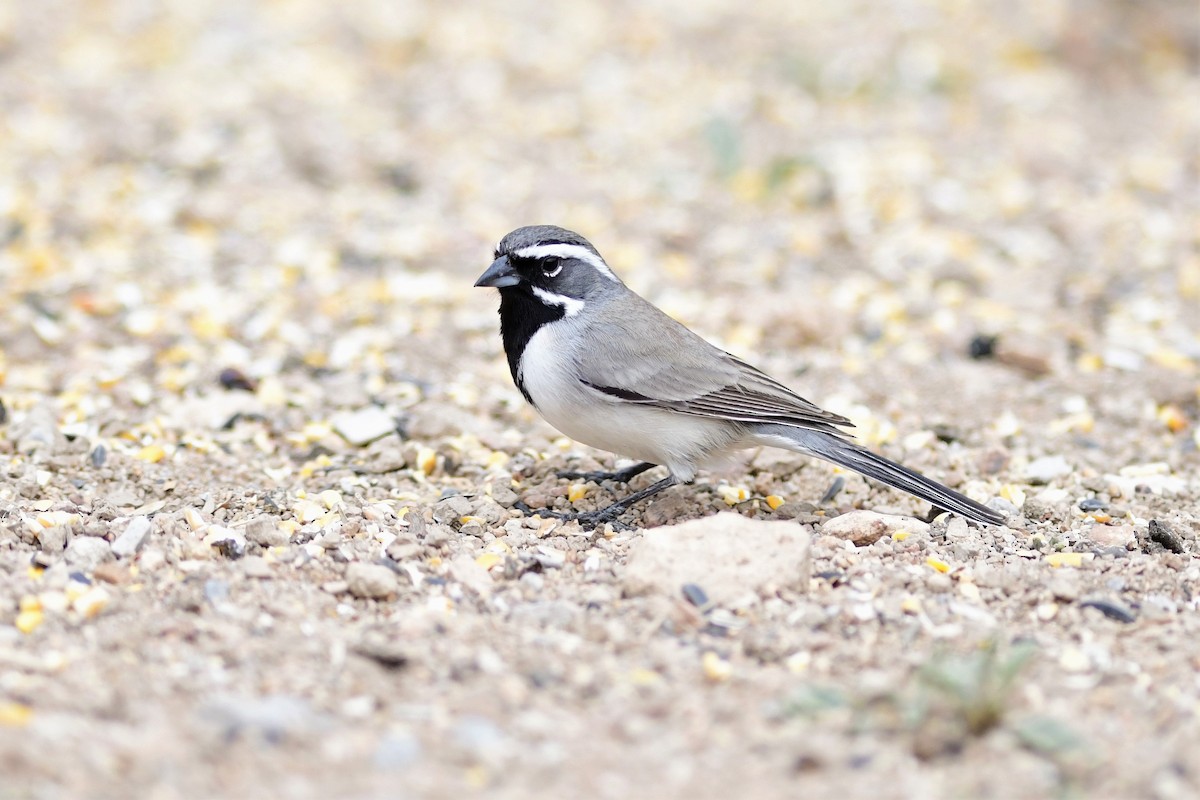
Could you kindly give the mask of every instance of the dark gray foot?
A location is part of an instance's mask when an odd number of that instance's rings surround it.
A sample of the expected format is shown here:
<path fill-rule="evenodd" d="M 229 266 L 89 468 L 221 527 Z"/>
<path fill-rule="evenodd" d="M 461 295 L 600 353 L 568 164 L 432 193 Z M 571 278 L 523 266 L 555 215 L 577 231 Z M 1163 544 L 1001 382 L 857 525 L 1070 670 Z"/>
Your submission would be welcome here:
<path fill-rule="evenodd" d="M 627 483 L 635 477 L 658 465 L 648 462 L 643 462 L 620 470 L 611 472 L 601 471 L 582 472 L 570 471 L 561 471 L 557 473 L 557 477 L 567 479 L 588 481 L 598 483 L 609 480 L 621 483 Z"/>
<path fill-rule="evenodd" d="M 514 507 L 526 514 L 554 518 L 563 521 L 576 521 L 589 530 L 601 524 L 610 522 L 618 526 L 625 527 L 616 519 L 623 513 L 634 505 L 675 484 L 677 480 L 671 475 L 604 508 L 587 512 L 561 512 L 548 509 L 532 509 L 522 501 L 515 502 Z"/>

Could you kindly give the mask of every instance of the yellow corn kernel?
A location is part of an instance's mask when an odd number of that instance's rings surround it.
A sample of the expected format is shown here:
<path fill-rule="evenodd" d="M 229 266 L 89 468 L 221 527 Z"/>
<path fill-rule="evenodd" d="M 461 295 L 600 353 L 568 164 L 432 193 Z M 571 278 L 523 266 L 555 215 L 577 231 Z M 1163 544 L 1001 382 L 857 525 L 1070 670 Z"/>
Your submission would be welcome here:
<path fill-rule="evenodd" d="M 503 557 L 497 553 L 485 552 L 476 558 L 475 561 L 477 564 L 485 569 L 489 570 L 503 562 Z"/>
<path fill-rule="evenodd" d="M 730 662 L 722 658 L 716 653 L 712 651 L 706 651 L 702 658 L 702 665 L 704 674 L 707 679 L 713 682 L 719 682 L 727 680 L 732 676 L 733 670 Z"/>
<path fill-rule="evenodd" d="M 772 511 L 777 510 L 780 506 L 784 504 L 785 500 L 782 496 L 772 494 L 767 496 L 765 500 L 767 504 Z"/>
<path fill-rule="evenodd" d="M 319 493 L 314 499 L 323 505 L 327 509 L 332 509 L 337 506 L 342 504 L 343 500 L 341 494 L 334 490 L 326 490 Z"/>
<path fill-rule="evenodd" d="M 18 614 L 14 622 L 14 626 L 23 633 L 28 634 L 41 625 L 44 620 L 43 612 L 39 610 L 32 610 L 30 611 L 23 611 Z"/>
<path fill-rule="evenodd" d="M 639 667 L 632 670 L 629 674 L 629 679 L 632 684 L 636 686 L 649 686 L 661 683 L 662 679 L 661 675 L 657 672 L 653 670 Z"/>
<path fill-rule="evenodd" d="M 161 445 L 147 445 L 139 450 L 134 456 L 138 459 L 150 463 L 157 463 L 163 460 L 166 456 L 166 451 Z"/>
<path fill-rule="evenodd" d="M 1006 484 L 1000 488 L 1000 496 L 1010 502 L 1019 509 L 1024 505 L 1026 497 L 1024 491 L 1018 487 L 1012 484 Z"/>
<path fill-rule="evenodd" d="M 1172 433 L 1177 433 L 1185 429 L 1189 426 L 1189 421 L 1180 408 L 1173 404 L 1167 404 L 1162 406 L 1158 409 L 1157 416 L 1158 420 L 1164 424 Z"/>
<path fill-rule="evenodd" d="M 930 557 L 925 560 L 927 565 L 938 572 L 945 574 L 949 572 L 951 568 L 949 564 L 933 557 Z"/>
<path fill-rule="evenodd" d="M 0 726 L 9 727 L 22 727 L 28 724 L 32 718 L 33 714 L 32 708 L 23 704 L 12 702 L 0 702 Z"/>
<path fill-rule="evenodd" d="M 570 503 L 574 503 L 584 498 L 586 494 L 586 486 L 581 483 L 574 483 L 569 488 L 567 497 Z"/>
<path fill-rule="evenodd" d="M 907 531 L 899 531 L 892 534 L 892 540 L 894 541 L 901 542 L 907 539 L 911 534 Z"/>
<path fill-rule="evenodd" d="M 749 499 L 750 495 L 749 490 L 744 487 L 727 485 L 718 487 L 717 491 L 719 495 L 726 504 L 730 506 L 734 506 Z"/>
<path fill-rule="evenodd" d="M 1059 552 L 1046 555 L 1045 562 L 1056 568 L 1065 566 L 1074 567 L 1081 567 L 1086 555 L 1092 555 L 1076 552 Z"/>
<path fill-rule="evenodd" d="M 417 467 L 426 475 L 431 475 L 436 468 L 437 460 L 437 455 L 435 451 L 427 447 L 421 447 L 418 451 L 416 462 Z"/>

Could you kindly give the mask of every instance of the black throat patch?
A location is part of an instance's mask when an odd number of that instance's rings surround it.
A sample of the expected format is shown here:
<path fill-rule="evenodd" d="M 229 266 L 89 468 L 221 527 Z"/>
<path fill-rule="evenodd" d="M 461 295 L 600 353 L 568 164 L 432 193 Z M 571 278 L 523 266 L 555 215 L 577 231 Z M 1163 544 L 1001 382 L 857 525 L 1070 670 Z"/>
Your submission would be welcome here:
<path fill-rule="evenodd" d="M 532 294 L 528 287 L 523 285 L 501 289 L 501 302 L 499 310 L 503 344 L 514 383 L 531 405 L 537 406 L 519 376 L 520 360 L 531 338 L 543 325 L 562 319 L 565 315 L 565 307 L 547 304 Z"/>

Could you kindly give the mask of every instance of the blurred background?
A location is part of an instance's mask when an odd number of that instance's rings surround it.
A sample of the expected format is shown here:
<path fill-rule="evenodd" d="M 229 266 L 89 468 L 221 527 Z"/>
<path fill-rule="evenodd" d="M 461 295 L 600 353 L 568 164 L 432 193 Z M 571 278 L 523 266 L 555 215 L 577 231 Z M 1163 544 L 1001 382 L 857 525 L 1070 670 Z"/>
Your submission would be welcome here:
<path fill-rule="evenodd" d="M 384 797 L 424 776 L 432 797 L 497 783 L 517 797 L 553 786 L 600 786 L 606 796 L 770 796 L 807 775 L 822 796 L 858 781 L 867 796 L 1112 796 L 1192 797 L 1196 792 L 1196 565 L 1178 541 L 1172 554 L 1145 547 L 1146 520 L 1175 520 L 1195 544 L 1200 428 L 1200 13 L 1194 0 L 1038 0 L 466 2 L 462 0 L 0 0 L 0 765 L 0 781 L 38 779 L 29 796 L 156 796 L 334 796 L 358 782 Z M 812 594 L 773 597 L 717 634 L 677 596 L 628 600 L 617 585 L 631 541 L 528 528 L 506 510 L 517 496 L 593 504 L 612 488 L 568 489 L 553 471 L 608 458 L 561 439 L 520 398 L 500 349 L 495 292 L 471 288 L 504 233 L 537 222 L 578 229 L 631 286 L 707 337 L 854 419 L 866 443 L 981 497 L 1002 497 L 1025 516 L 1018 527 L 854 546 L 816 534 Z M 931 751 L 899 721 L 861 715 L 906 688 L 945 645 L 972 650 L 994 631 L 1038 642 L 1045 658 L 987 713 L 1049 712 L 1091 741 L 1083 767 L 1060 771 L 1055 741 L 1027 744 L 1006 733 L 970 742 L 952 726 Z M 829 468 L 771 450 L 738 467 L 733 501 L 713 475 L 650 506 L 660 524 L 725 509 L 769 519 L 785 494 L 792 514 L 862 507 L 913 514 L 916 501 L 851 478 L 828 504 Z M 780 723 L 771 710 L 806 680 L 858 699 L 818 719 L 830 696 L 816 690 Z M 89 542 L 96 570 L 69 574 L 87 604 L 67 597 L 68 547 Z M 1079 607 L 1094 590 L 1137 609 L 1118 622 Z M 350 587 L 348 564 L 384 572 L 383 588 Z M 133 529 L 141 516 L 140 538 L 113 561 L 108 541 Z"/>
<path fill-rule="evenodd" d="M 847 370 L 886 355 L 920 365 L 939 353 L 962 350 L 976 333 L 1032 336 L 1034 366 L 1137 369 L 1149 362 L 1195 367 L 1200 270 L 1197 254 L 1198 14 L 1193 2 L 963 2 L 939 0 L 880 3 L 579 2 L 548 12 L 541 3 L 56 0 L 0 5 L 0 351 L 8 391 L 181 391 L 231 365 L 265 378 L 296 364 L 432 377 L 424 360 L 469 345 L 494 354 L 492 300 L 469 288 L 497 239 L 520 224 L 555 223 L 582 231 L 635 288 L 732 349 L 753 354 L 807 345 Z"/>

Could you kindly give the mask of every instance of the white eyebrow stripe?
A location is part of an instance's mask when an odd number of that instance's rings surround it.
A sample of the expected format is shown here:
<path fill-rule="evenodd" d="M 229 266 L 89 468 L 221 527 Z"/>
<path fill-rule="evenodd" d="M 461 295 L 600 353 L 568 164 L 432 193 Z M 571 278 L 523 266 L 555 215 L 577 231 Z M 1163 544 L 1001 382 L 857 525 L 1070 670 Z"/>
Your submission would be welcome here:
<path fill-rule="evenodd" d="M 579 245 L 558 243 L 560 244 L 533 245 L 516 250 L 513 254 L 518 258 L 525 258 L 534 259 L 552 256 L 577 259 L 589 264 L 601 274 L 612 281 L 620 283 L 619 279 L 602 259 L 589 249 Z"/>
<path fill-rule="evenodd" d="M 546 304 L 562 306 L 564 309 L 565 315 L 569 317 L 577 314 L 584 309 L 584 301 L 547 291 L 538 287 L 531 287 L 534 294 Z"/>

